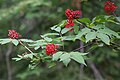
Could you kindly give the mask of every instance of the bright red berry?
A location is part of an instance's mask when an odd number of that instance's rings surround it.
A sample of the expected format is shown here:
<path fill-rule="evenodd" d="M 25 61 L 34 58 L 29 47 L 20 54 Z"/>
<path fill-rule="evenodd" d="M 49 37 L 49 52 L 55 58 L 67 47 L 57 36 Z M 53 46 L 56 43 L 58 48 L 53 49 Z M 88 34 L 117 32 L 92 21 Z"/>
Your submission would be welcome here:
<path fill-rule="evenodd" d="M 69 19 L 73 19 L 80 18 L 82 16 L 82 12 L 79 10 L 73 11 L 69 9 L 68 8 L 65 12 L 65 13 L 68 18 Z"/>
<path fill-rule="evenodd" d="M 15 31 L 17 30 L 8 30 L 9 34 L 8 32 L 8 36 L 12 39 L 18 39 L 20 36 L 18 32 Z"/>
<path fill-rule="evenodd" d="M 59 46 L 54 44 L 47 44 L 46 47 L 46 54 L 49 55 L 55 54 L 57 52 L 57 48 L 59 48 Z"/>
<path fill-rule="evenodd" d="M 73 11 L 69 9 L 68 8 L 65 12 L 65 13 L 68 18 L 69 19 L 73 19 Z"/>
<path fill-rule="evenodd" d="M 79 10 L 75 10 L 77 11 L 73 11 L 73 15 L 74 19 L 77 19 L 81 17 L 82 16 L 82 12 Z"/>
<path fill-rule="evenodd" d="M 69 9 L 68 8 L 65 12 L 66 15 L 68 19 L 67 20 L 67 25 L 66 23 L 65 28 L 73 27 L 74 25 L 74 24 L 73 20 L 76 19 L 80 18 L 82 16 L 82 12 L 79 10 L 73 11 Z M 73 29 L 70 29 L 72 30 L 69 30 L 70 33 Z"/>
<path fill-rule="evenodd" d="M 74 26 L 74 23 L 72 19 L 68 19 L 67 21 L 67 25 L 66 23 L 65 28 L 68 28 Z"/>
<path fill-rule="evenodd" d="M 107 14 L 111 14 L 112 13 L 116 10 L 117 6 L 112 2 L 110 1 L 109 1 L 105 2 L 105 4 L 104 9 Z"/>

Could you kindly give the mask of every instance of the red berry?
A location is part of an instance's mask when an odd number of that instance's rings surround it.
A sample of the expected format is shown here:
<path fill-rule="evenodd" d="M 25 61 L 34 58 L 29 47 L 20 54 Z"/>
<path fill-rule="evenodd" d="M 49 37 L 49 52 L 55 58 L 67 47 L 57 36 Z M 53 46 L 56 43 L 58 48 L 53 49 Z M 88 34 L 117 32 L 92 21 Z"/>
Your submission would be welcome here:
<path fill-rule="evenodd" d="M 111 14 L 112 13 L 116 10 L 117 6 L 114 5 L 116 4 L 112 3 L 114 2 L 109 1 L 105 2 L 105 4 L 104 9 L 107 14 Z"/>
<path fill-rule="evenodd" d="M 68 18 L 69 19 L 73 19 L 73 14 L 72 13 L 73 11 L 69 9 L 68 8 L 65 12 L 65 13 Z"/>
<path fill-rule="evenodd" d="M 82 16 L 82 12 L 78 10 L 74 11 L 73 11 L 69 9 L 68 8 L 65 12 L 65 13 L 67 17 L 68 18 L 67 23 L 65 26 L 65 28 L 73 27 L 74 25 L 74 24 L 73 20 L 76 19 L 80 18 Z M 74 29 L 72 29 L 68 32 L 70 32 Z"/>
<path fill-rule="evenodd" d="M 59 46 L 54 44 L 47 44 L 46 47 L 46 54 L 49 55 L 55 54 L 57 52 L 57 48 L 59 48 Z"/>
<path fill-rule="evenodd" d="M 79 10 L 75 10 L 77 11 L 73 11 L 73 15 L 75 19 L 77 19 L 81 17 L 82 16 L 82 12 Z"/>
<path fill-rule="evenodd" d="M 18 39 L 20 37 L 19 33 L 18 33 L 14 30 L 8 30 L 9 34 L 8 32 L 8 36 L 12 39 Z"/>
<path fill-rule="evenodd" d="M 67 21 L 67 25 L 66 23 L 65 28 L 68 28 L 74 26 L 74 24 L 73 20 L 69 19 Z"/>

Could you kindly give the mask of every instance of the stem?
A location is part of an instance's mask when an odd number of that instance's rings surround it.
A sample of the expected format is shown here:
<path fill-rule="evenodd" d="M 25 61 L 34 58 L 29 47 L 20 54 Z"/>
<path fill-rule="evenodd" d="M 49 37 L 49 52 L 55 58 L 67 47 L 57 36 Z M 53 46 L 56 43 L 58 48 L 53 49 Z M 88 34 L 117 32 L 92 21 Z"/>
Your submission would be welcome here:
<path fill-rule="evenodd" d="M 21 45 L 25 47 L 30 53 L 33 53 L 33 51 L 32 51 L 26 46 L 21 42 L 23 41 L 19 41 Z"/>
<path fill-rule="evenodd" d="M 27 47 L 27 46 L 23 44 L 21 40 L 19 41 L 21 45 L 27 49 L 31 54 L 35 53 Z M 33 55 L 37 58 L 40 58 L 36 55 Z"/>

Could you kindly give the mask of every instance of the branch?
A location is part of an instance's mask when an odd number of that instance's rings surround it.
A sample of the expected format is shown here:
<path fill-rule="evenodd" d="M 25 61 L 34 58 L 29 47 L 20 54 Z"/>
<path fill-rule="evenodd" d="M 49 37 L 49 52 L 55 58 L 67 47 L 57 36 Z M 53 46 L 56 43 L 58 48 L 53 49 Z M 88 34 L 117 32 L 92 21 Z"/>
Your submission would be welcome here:
<path fill-rule="evenodd" d="M 80 66 L 80 74 L 79 79 L 82 80 L 83 80 L 84 76 L 84 65 L 82 63 Z M 84 43 L 80 41 L 80 49 L 79 47 L 80 51 L 80 52 L 84 52 L 84 48 L 88 46 L 89 45 L 84 46 Z"/>
<path fill-rule="evenodd" d="M 94 43 L 89 43 L 91 44 L 88 44 L 84 46 L 83 45 L 78 48 L 72 51 L 75 51 L 80 50 L 81 51 L 81 49 L 85 49 L 84 48 L 89 46 Z M 81 46 L 81 41 L 80 44 Z M 83 52 L 85 50 L 82 51 Z"/>
<path fill-rule="evenodd" d="M 102 76 L 99 71 L 96 67 L 94 63 L 92 61 L 88 60 L 87 62 L 88 64 L 91 68 L 94 74 L 95 78 L 95 80 L 103 80 Z"/>
<path fill-rule="evenodd" d="M 33 53 L 33 51 L 32 51 L 26 46 L 21 42 L 23 41 L 19 41 L 21 45 L 27 49 L 30 53 Z"/>
<path fill-rule="evenodd" d="M 32 54 L 35 53 L 31 50 L 27 47 L 27 46 L 23 44 L 21 40 L 20 41 L 19 40 L 20 44 Z M 40 58 L 36 55 L 33 55 L 37 58 Z"/>
<path fill-rule="evenodd" d="M 6 53 L 6 62 L 8 74 L 8 80 L 12 80 L 12 73 L 11 64 L 9 59 L 11 52 L 12 54 L 13 48 L 12 44 L 11 43 L 8 47 L 8 51 Z"/>

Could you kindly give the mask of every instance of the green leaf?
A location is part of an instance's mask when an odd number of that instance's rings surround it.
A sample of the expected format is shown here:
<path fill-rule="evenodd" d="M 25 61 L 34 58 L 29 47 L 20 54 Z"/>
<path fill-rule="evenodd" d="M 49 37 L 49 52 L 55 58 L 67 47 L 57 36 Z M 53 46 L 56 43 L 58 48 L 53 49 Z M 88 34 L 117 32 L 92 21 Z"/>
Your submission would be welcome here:
<path fill-rule="evenodd" d="M 48 33 L 41 36 L 45 37 L 50 36 L 54 36 L 55 34 L 55 36 L 60 34 L 57 33 Z"/>
<path fill-rule="evenodd" d="M 112 36 L 113 36 L 119 39 L 120 37 L 117 32 L 114 31 L 106 27 L 104 26 L 106 25 L 101 24 L 103 25 L 97 25 L 93 28 L 96 29 L 97 29 L 98 32 L 101 33 L 108 35 L 109 35 L 110 38 L 112 38 Z"/>
<path fill-rule="evenodd" d="M 90 32 L 86 34 L 85 39 L 86 37 L 86 42 L 87 42 L 96 38 L 96 32 Z"/>
<path fill-rule="evenodd" d="M 88 54 L 89 53 L 85 53 L 77 52 L 70 52 L 70 55 L 74 54 L 78 54 L 83 56 Z"/>
<path fill-rule="evenodd" d="M 32 53 L 24 55 L 25 58 L 29 58 L 32 59 L 34 54 Z"/>
<path fill-rule="evenodd" d="M 64 55 L 63 53 L 60 57 L 60 61 L 62 61 L 66 59 L 70 58 L 70 54 L 66 53 Z"/>
<path fill-rule="evenodd" d="M 25 42 L 35 42 L 33 40 L 27 39 L 20 39 L 20 41 Z"/>
<path fill-rule="evenodd" d="M 73 41 L 75 37 L 74 35 L 68 35 L 70 36 L 66 36 L 62 37 L 62 40 Z"/>
<path fill-rule="evenodd" d="M 53 61 L 57 61 L 61 56 L 63 52 L 58 52 L 55 54 L 53 54 L 53 58 L 52 59 Z"/>
<path fill-rule="evenodd" d="M 46 37 L 42 35 L 41 36 L 45 41 L 50 42 L 52 41 L 52 38 Z"/>
<path fill-rule="evenodd" d="M 37 50 L 41 47 L 39 46 L 37 46 L 33 49 Z"/>
<path fill-rule="evenodd" d="M 101 39 L 102 41 L 108 45 L 110 45 L 110 38 L 105 34 L 101 33 L 97 33 L 97 37 Z"/>
<path fill-rule="evenodd" d="M 84 59 L 81 54 L 77 52 L 78 53 L 71 53 L 70 55 L 71 59 L 72 59 L 78 62 L 79 63 L 86 65 Z"/>
<path fill-rule="evenodd" d="M 33 43 L 27 44 L 30 46 L 36 46 L 34 47 L 42 46 L 47 44 L 45 40 L 38 40 Z"/>
<path fill-rule="evenodd" d="M 52 38 L 47 37 L 43 38 L 48 42 L 51 42 L 52 40 Z"/>
<path fill-rule="evenodd" d="M 22 58 L 12 58 L 12 60 L 18 61 L 22 60 Z"/>
<path fill-rule="evenodd" d="M 75 24 L 74 29 L 75 34 L 78 34 L 79 28 L 79 27 L 80 26 L 76 25 Z"/>
<path fill-rule="evenodd" d="M 2 39 L 0 42 L 0 44 L 4 44 L 8 43 L 12 41 L 12 39 Z"/>
<path fill-rule="evenodd" d="M 116 18 L 120 23 L 120 17 L 116 17 Z"/>
<path fill-rule="evenodd" d="M 58 25 L 60 27 L 64 27 L 67 22 L 67 20 L 65 20 L 61 21 Z"/>
<path fill-rule="evenodd" d="M 68 58 L 62 61 L 66 67 L 67 67 L 69 63 L 71 60 L 72 59 Z"/>
<path fill-rule="evenodd" d="M 115 36 L 116 38 L 120 39 L 120 35 L 118 35 L 118 33 L 106 27 L 105 28 L 100 30 L 100 32 L 101 32 L 110 36 L 111 38 L 111 36 Z"/>
<path fill-rule="evenodd" d="M 13 39 L 12 42 L 16 47 L 19 43 L 19 41 L 15 39 Z"/>
<path fill-rule="evenodd" d="M 107 22 L 107 18 L 109 18 L 104 16 L 106 15 L 98 15 L 100 16 L 96 16 L 94 19 L 94 22 L 100 23 L 104 23 Z"/>
<path fill-rule="evenodd" d="M 58 27 L 54 29 L 56 32 L 60 32 L 62 30 L 60 29 L 62 28 Z"/>
<path fill-rule="evenodd" d="M 57 25 L 53 25 L 55 26 L 51 27 L 51 30 L 53 30 L 57 27 L 59 26 Z"/>
<path fill-rule="evenodd" d="M 79 31 L 78 35 L 76 35 L 75 39 L 81 39 L 81 37 L 87 33 L 91 32 L 90 31 L 90 29 L 89 28 L 85 28 L 83 29 L 80 31 Z"/>
<path fill-rule="evenodd" d="M 79 21 L 87 24 L 91 23 L 91 20 L 88 18 L 81 18 L 83 19 L 79 19 Z"/>
<path fill-rule="evenodd" d="M 58 25 L 54 25 L 56 26 L 51 27 L 51 30 L 53 30 L 57 32 L 60 32 L 61 31 L 61 27 L 58 26 Z"/>
<path fill-rule="evenodd" d="M 72 27 L 68 28 L 66 28 L 62 29 L 61 33 L 64 34 L 68 32 L 68 31 L 72 29 Z"/>

